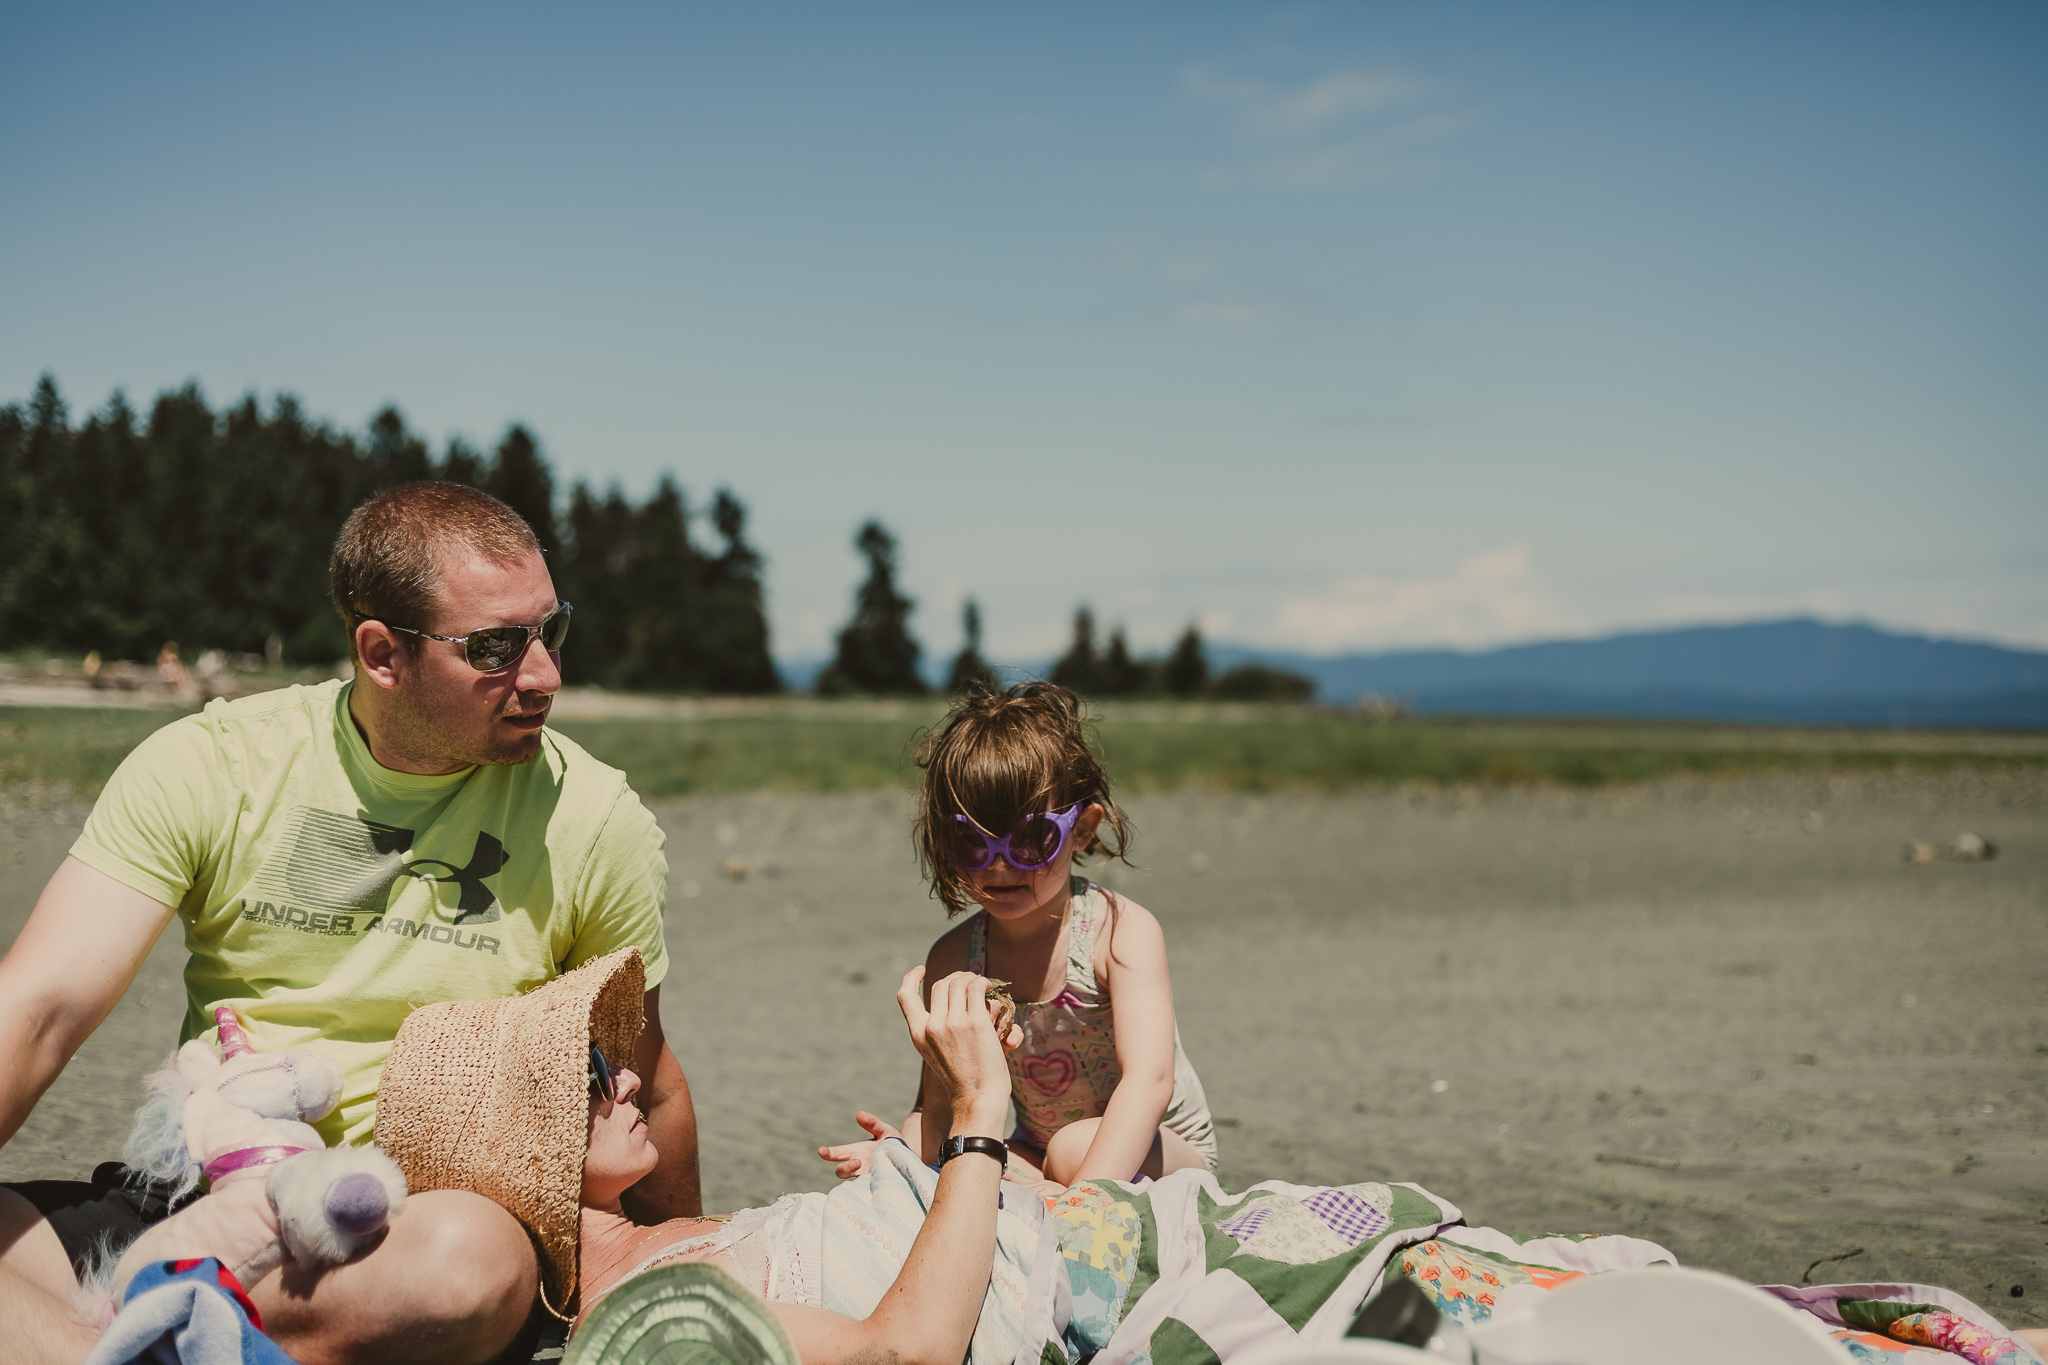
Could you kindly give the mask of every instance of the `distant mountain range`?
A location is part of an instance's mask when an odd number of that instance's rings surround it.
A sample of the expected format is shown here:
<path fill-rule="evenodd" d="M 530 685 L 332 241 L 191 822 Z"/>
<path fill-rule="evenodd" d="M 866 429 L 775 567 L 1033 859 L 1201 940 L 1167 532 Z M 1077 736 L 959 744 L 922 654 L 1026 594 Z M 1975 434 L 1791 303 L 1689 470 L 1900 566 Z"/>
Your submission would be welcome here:
<path fill-rule="evenodd" d="M 1317 701 L 1344 706 L 1379 695 L 1416 714 L 1442 715 L 1590 717 L 1814 724 L 2048 729 L 2048 653 L 1906 635 L 1864 626 L 1793 620 L 1627 633 L 1595 640 L 1547 642 L 1479 652 L 1436 650 L 1320 656 L 1214 643 L 1208 648 L 1213 673 L 1252 661 L 1302 674 L 1317 682 Z M 792 688 L 807 688 L 824 660 L 784 662 L 782 674 Z M 949 656 L 924 661 L 943 675 Z"/>
<path fill-rule="evenodd" d="M 1323 703 L 1354 703 L 1375 695 L 1396 700 L 1415 713 L 1517 716 L 1576 716 L 1867 725 L 2048 728 L 2048 653 L 1898 634 L 1862 625 L 1830 625 L 1806 618 L 1781 621 L 1631 633 L 1593 640 L 1548 642 L 1473 653 L 1439 650 L 1320 657 L 1215 644 L 1209 651 L 1214 669 L 1257 661 L 1314 678 Z"/>

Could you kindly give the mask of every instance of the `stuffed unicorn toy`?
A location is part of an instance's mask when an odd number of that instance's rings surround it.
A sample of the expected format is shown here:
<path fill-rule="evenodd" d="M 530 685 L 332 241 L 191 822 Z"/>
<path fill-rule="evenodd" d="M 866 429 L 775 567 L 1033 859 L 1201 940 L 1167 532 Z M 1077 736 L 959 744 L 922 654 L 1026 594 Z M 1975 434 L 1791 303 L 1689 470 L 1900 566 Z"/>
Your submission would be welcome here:
<path fill-rule="evenodd" d="M 153 1262 L 213 1256 L 248 1287 L 289 1257 L 309 1269 L 338 1265 L 369 1242 L 403 1206 L 408 1191 L 397 1165 L 375 1147 L 327 1147 L 309 1123 L 328 1114 L 339 1100 L 340 1074 L 331 1060 L 311 1051 L 264 1054 L 254 1050 L 231 1007 L 216 1007 L 220 1051 L 203 1038 L 187 1042 L 147 1083 L 152 1095 L 139 1112 L 123 1158 L 131 1167 L 156 1180 L 173 1182 L 180 1196 L 206 1178 L 211 1192 L 145 1231 L 119 1259 L 110 1280 L 111 1299 L 86 1306 L 88 1316 L 106 1316 L 138 1270 Z"/>

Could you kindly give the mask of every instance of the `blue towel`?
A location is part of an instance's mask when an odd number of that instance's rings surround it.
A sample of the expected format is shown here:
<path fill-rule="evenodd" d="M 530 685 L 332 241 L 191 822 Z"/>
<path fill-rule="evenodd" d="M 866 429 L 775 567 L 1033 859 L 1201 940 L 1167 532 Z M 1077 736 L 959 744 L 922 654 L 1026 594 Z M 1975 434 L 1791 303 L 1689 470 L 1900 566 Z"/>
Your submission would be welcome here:
<path fill-rule="evenodd" d="M 258 1329 L 253 1320 L 254 1310 L 235 1279 L 215 1258 L 154 1263 L 141 1270 L 128 1285 L 122 1308 L 88 1356 L 83 1365 L 294 1365 L 290 1357 Z"/>

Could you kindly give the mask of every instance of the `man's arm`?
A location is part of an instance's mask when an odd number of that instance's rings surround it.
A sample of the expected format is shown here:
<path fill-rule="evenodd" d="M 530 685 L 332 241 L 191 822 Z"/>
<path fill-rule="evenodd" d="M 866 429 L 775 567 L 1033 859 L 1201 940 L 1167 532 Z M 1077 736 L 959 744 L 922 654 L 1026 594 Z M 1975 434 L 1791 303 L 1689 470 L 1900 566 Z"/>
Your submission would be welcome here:
<path fill-rule="evenodd" d="M 636 1223 L 651 1224 L 679 1217 L 700 1218 L 702 1206 L 696 1121 L 691 1093 L 681 1067 L 666 1042 L 659 1011 L 659 986 L 646 991 L 643 1030 L 636 1044 L 632 1068 L 642 1079 L 641 1105 L 650 1139 L 660 1157 L 656 1169 L 628 1190 L 621 1201 L 626 1212 Z"/>
<path fill-rule="evenodd" d="M 0 1091 L 0 1146 L 11 1138 L 75 1052 L 117 1004 L 173 913 L 171 907 L 128 887 L 73 857 L 67 857 L 46 885 L 30 917 L 0 965 Z M 694 1180 L 694 1140 L 690 1164 Z"/>

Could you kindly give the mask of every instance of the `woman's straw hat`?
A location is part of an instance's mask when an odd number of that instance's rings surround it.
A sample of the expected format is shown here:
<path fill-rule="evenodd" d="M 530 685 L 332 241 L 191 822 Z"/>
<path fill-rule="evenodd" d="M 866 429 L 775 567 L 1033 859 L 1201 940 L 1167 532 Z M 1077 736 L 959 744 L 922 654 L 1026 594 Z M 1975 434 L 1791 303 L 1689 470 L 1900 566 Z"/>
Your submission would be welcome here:
<path fill-rule="evenodd" d="M 617 1064 L 629 1062 L 642 1025 L 645 969 L 636 947 L 598 957 L 521 997 L 430 1004 L 413 1012 L 400 1028 L 380 1079 L 375 1128 L 375 1143 L 399 1164 L 412 1192 L 461 1188 L 488 1197 L 515 1215 L 538 1239 L 551 1298 L 565 1306 L 578 1281 L 579 1194 L 588 1133 L 588 1042 Z"/>

